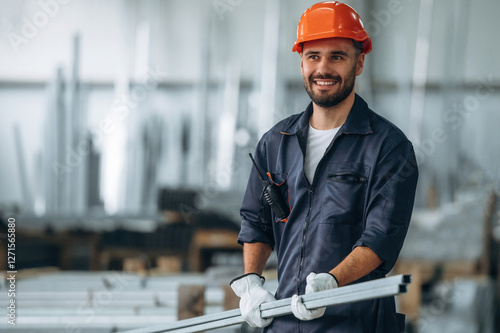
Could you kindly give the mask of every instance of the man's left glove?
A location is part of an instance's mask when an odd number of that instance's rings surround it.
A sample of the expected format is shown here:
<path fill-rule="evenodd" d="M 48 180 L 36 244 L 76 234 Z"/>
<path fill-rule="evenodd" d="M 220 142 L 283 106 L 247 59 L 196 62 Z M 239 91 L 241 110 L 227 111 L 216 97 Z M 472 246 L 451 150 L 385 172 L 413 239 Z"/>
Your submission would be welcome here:
<path fill-rule="evenodd" d="M 271 324 L 273 318 L 263 319 L 260 314 L 260 305 L 263 303 L 277 300 L 270 292 L 263 288 L 265 278 L 255 273 L 249 273 L 236 278 L 231 281 L 230 285 L 236 295 L 240 297 L 240 309 L 242 318 L 252 327 L 257 327 L 262 328 Z"/>
<path fill-rule="evenodd" d="M 309 294 L 320 291 L 337 288 L 338 287 L 338 283 L 336 279 L 332 274 L 328 273 L 318 273 L 311 272 L 306 279 L 307 283 L 305 291 L 305 294 Z M 319 308 L 311 310 L 306 309 L 302 301 L 301 297 L 296 294 L 292 296 L 291 307 L 293 313 L 296 318 L 306 321 L 318 318 L 324 315 L 326 307 Z"/>

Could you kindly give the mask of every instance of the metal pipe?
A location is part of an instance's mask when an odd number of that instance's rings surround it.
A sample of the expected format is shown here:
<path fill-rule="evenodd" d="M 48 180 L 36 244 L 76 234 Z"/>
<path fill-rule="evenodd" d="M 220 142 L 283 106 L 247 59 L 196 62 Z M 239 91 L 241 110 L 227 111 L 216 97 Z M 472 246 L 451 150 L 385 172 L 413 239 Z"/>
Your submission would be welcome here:
<path fill-rule="evenodd" d="M 14 131 L 15 146 L 16 148 L 19 172 L 21 186 L 23 199 L 24 203 L 22 207 L 25 212 L 33 212 L 33 199 L 31 194 L 28 176 L 28 171 L 27 173 L 25 158 L 20 129 L 18 124 L 15 124 L 13 129 Z"/>
<path fill-rule="evenodd" d="M 410 102 L 410 115 L 409 138 L 416 147 L 420 147 L 422 140 L 422 132 L 424 124 L 425 100 L 425 91 L 428 78 L 428 68 L 430 49 L 430 39 L 432 32 L 432 19 L 434 4 L 434 0 L 421 0 L 418 18 L 417 36 L 414 63 L 412 82 L 413 83 Z"/>
<path fill-rule="evenodd" d="M 320 307 L 337 305 L 378 298 L 391 296 L 406 292 L 406 285 L 411 282 L 411 275 L 398 275 L 392 277 L 369 281 L 334 289 L 301 296 L 304 304 L 307 309 L 312 309 Z M 203 316 L 148 328 L 137 329 L 124 332 L 125 333 L 158 333 L 162 332 L 175 333 L 185 333 L 198 332 L 218 328 L 239 324 L 244 322 L 239 309 Z M 285 315 L 292 313 L 291 308 L 291 298 L 282 299 L 282 300 L 261 304 L 261 317 L 267 318 Z"/>
<path fill-rule="evenodd" d="M 302 297 L 305 307 L 309 309 L 313 309 L 321 307 L 343 304 L 395 295 L 406 291 L 406 286 L 402 285 L 393 285 L 355 293 L 351 295 L 345 295 L 342 297 L 333 299 L 327 296 L 321 295 L 321 298 L 314 300 L 309 300 L 309 302 L 305 296 Z M 239 315 L 237 316 L 220 320 L 208 322 L 203 324 L 181 328 L 161 331 L 161 332 L 176 333 L 188 333 L 199 332 L 244 323 L 244 319 Z M 262 317 L 267 318 L 286 315 L 292 313 L 290 303 L 287 306 L 269 309 L 261 312 Z M 326 292 L 315 293 L 317 294 L 321 294 Z"/>

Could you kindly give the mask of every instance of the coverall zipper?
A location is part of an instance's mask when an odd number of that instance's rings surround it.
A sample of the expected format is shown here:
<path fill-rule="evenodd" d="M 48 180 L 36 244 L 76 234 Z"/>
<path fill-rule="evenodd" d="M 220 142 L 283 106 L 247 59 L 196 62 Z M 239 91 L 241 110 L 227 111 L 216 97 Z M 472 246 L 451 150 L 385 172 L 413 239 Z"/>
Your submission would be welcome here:
<path fill-rule="evenodd" d="M 305 238 L 307 230 L 307 227 L 309 223 L 310 215 L 312 204 L 313 191 L 313 187 L 311 184 L 308 190 L 309 192 L 309 204 L 308 211 L 304 225 L 303 230 L 301 242 L 300 258 L 300 262 L 298 275 L 297 282 L 297 294 L 299 294 L 300 290 L 300 277 L 301 277 L 304 258 L 305 244 Z"/>
<path fill-rule="evenodd" d="M 300 252 L 300 262 L 298 274 L 297 279 L 297 294 L 301 293 L 300 292 L 300 284 L 301 278 L 304 259 L 305 245 L 305 239 L 309 223 L 312 206 L 314 190 L 314 186 L 315 180 L 319 167 L 323 161 L 325 157 L 332 147 L 334 142 L 340 133 L 339 131 L 336 136 L 332 140 L 318 164 L 314 173 L 312 183 L 310 183 L 305 174 L 305 170 L 303 173 L 309 186 L 308 190 L 309 194 L 309 205 L 303 229 Z M 304 138 L 298 133 L 297 137 L 299 141 L 299 145 L 301 148 L 306 145 L 301 145 L 300 140 Z M 303 152 L 303 165 L 305 162 L 305 158 L 306 154 L 305 149 L 302 149 Z"/>

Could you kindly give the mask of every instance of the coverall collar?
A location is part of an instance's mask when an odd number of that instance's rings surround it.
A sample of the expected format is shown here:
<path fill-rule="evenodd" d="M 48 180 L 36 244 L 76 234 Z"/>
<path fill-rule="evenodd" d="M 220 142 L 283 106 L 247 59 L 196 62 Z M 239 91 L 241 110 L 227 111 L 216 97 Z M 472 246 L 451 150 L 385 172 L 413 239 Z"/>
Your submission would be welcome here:
<path fill-rule="evenodd" d="M 355 94 L 355 100 L 345 122 L 339 131 L 345 134 L 355 134 L 364 135 L 373 133 L 369 119 L 368 105 L 359 95 Z M 309 120 L 313 111 L 312 101 L 308 106 L 303 114 L 299 117 L 297 121 L 287 124 L 282 132 L 283 134 L 294 135 L 299 131 L 306 133 L 309 125 Z"/>

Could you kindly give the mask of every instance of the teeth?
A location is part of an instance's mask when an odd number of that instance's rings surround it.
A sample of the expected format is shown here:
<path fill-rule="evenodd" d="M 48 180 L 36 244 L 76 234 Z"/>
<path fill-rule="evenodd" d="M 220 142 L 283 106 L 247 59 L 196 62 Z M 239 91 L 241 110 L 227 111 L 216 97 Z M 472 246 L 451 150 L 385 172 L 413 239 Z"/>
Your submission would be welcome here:
<path fill-rule="evenodd" d="M 317 81 L 315 82 L 319 85 L 321 85 L 325 86 L 329 85 L 333 85 L 335 83 L 333 82 Z"/>

